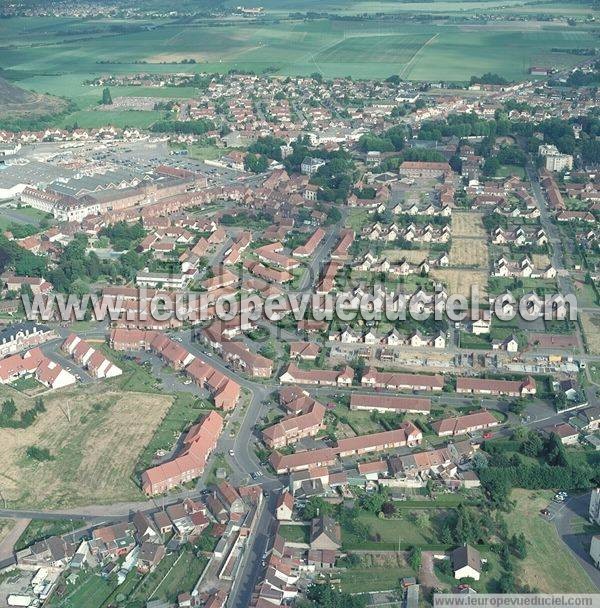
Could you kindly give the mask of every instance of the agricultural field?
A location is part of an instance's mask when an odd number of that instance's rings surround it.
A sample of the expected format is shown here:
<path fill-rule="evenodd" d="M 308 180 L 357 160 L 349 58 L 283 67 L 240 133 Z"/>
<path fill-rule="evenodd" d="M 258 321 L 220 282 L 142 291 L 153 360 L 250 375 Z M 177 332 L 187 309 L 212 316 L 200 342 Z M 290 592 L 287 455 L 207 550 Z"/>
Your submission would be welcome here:
<path fill-rule="evenodd" d="M 455 211 L 452 216 L 451 224 L 452 238 L 460 238 L 487 239 L 487 234 L 482 222 L 483 214 L 476 212 L 465 212 Z"/>
<path fill-rule="evenodd" d="M 486 240 L 478 240 L 467 238 L 462 238 L 458 237 L 452 239 L 449 255 L 451 266 L 466 266 L 484 269 L 488 269 L 488 245 Z"/>
<path fill-rule="evenodd" d="M 471 286 L 478 286 L 480 297 L 484 297 L 488 292 L 488 271 L 455 269 L 449 268 L 435 268 L 430 271 L 430 278 L 441 282 L 448 287 L 447 289 L 450 294 L 461 294 L 467 297 L 471 296 Z"/>
<path fill-rule="evenodd" d="M 546 491 L 534 492 L 530 490 L 517 490 L 512 491 L 511 499 L 515 502 L 515 508 L 504 516 L 511 532 L 524 534 L 528 543 L 526 559 L 518 562 L 517 575 L 523 582 L 542 593 L 595 593 L 597 589 L 560 539 L 553 523 L 544 520 L 539 516 L 540 509 L 547 507 L 552 495 Z"/>
<path fill-rule="evenodd" d="M 105 503 L 139 499 L 143 496 L 133 480 L 133 472 L 140 453 L 150 441 L 173 402 L 173 397 L 168 395 L 141 393 L 129 394 L 108 389 L 99 394 L 96 387 L 75 387 L 44 395 L 45 411 L 26 429 L 0 429 L 0 459 L 3 464 L 0 480 L 4 497 L 9 503 L 23 506 L 52 508 L 83 504 Z M 13 398 L 18 409 L 29 408 L 32 400 L 6 386 L 0 392 L 0 399 Z M 33 446 L 48 449 L 51 459 L 39 462 L 26 455 L 26 449 Z"/>
<path fill-rule="evenodd" d="M 92 111 L 101 96 L 100 89 L 82 84 L 105 73 L 128 74 L 142 71 L 151 73 L 194 72 L 225 72 L 233 68 L 262 72 L 267 69 L 277 75 L 308 75 L 318 70 L 326 77 L 383 78 L 396 73 L 409 80 L 429 79 L 466 81 L 473 75 L 491 71 L 511 79 L 525 78 L 530 66 L 550 64 L 557 68 L 576 64 L 580 57 L 559 52 L 552 52 L 552 48 L 597 47 L 592 25 L 582 24 L 575 28 L 559 23 L 514 21 L 462 25 L 446 23 L 428 24 L 389 19 L 361 21 L 284 19 L 279 22 L 264 21 L 259 28 L 251 20 L 219 25 L 203 20 L 186 23 L 156 18 L 149 29 L 141 19 L 128 33 L 109 31 L 106 21 L 83 20 L 63 18 L 13 18 L 0 23 L 0 64 L 4 69 L 3 75 L 28 90 L 71 98 L 80 110 Z M 431 9 L 473 11 L 478 4 L 490 6 L 488 2 L 457 3 L 449 2 L 403 4 L 383 2 L 367 4 L 403 7 L 412 12 Z M 152 95 L 190 98 L 195 90 L 176 89 L 152 89 Z M 113 96 L 147 95 L 149 91 L 136 87 L 117 87 Z M 96 120 L 94 115 L 81 114 L 81 122 Z M 60 120 L 72 125 L 69 115 Z M 195 61 L 181 66 L 182 60 Z"/>
<path fill-rule="evenodd" d="M 592 14 L 593 8 L 589 2 L 574 2 L 568 4 L 550 1 L 529 6 L 520 0 L 508 0 L 503 2 L 496 0 L 475 0 L 471 1 L 457 0 L 437 0 L 433 2 L 426 2 L 420 1 L 408 3 L 400 3 L 394 0 L 267 0 L 261 3 L 269 15 L 285 16 L 294 11 L 320 11 L 343 15 L 350 15 L 366 12 L 384 12 L 388 14 L 403 13 L 454 14 L 467 15 L 484 11 L 488 13 L 526 14 L 530 13 L 563 16 L 586 16 Z M 225 3 L 229 6 L 234 6 L 233 0 Z"/>
<path fill-rule="evenodd" d="M 583 311 L 580 314 L 580 318 L 588 353 L 594 355 L 600 355 L 600 313 L 591 313 Z"/>

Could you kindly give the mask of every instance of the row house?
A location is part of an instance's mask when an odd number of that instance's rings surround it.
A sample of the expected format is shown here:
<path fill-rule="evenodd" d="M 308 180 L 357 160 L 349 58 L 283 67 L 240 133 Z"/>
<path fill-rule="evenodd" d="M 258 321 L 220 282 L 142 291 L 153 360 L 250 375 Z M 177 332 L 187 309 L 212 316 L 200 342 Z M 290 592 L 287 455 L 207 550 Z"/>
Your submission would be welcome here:
<path fill-rule="evenodd" d="M 303 471 L 319 467 L 328 467 L 334 465 L 337 461 L 337 452 L 332 448 L 319 448 L 319 449 L 297 452 L 293 454 L 282 454 L 277 451 L 273 451 L 268 460 L 278 475 L 287 474 L 298 471 Z"/>
<path fill-rule="evenodd" d="M 428 398 L 407 397 L 383 395 L 361 394 L 352 392 L 350 399 L 350 410 L 357 411 L 376 411 L 382 413 L 392 412 L 399 413 L 429 414 L 431 407 L 431 400 Z"/>
<path fill-rule="evenodd" d="M 206 463 L 210 455 L 215 448 L 223 428 L 223 419 L 218 413 L 213 411 L 189 429 L 184 439 L 182 448 L 173 459 L 144 471 L 141 477 L 142 488 L 148 496 L 167 492 L 175 487 L 188 482 L 202 475 Z"/>
<path fill-rule="evenodd" d="M 265 444 L 271 449 L 277 449 L 294 443 L 306 437 L 313 437 L 326 428 L 324 423 L 325 407 L 318 402 L 313 400 L 311 405 L 304 409 L 301 414 L 297 415 L 291 414 L 285 417 L 277 423 L 263 430 L 262 437 Z"/>
<path fill-rule="evenodd" d="M 49 388 L 56 389 L 75 384 L 76 380 L 74 376 L 64 369 L 57 363 L 51 360 L 45 356 L 38 346 L 22 354 L 14 354 L 0 361 L 0 384 L 9 384 L 22 377 L 32 376 L 42 384 Z"/>
<path fill-rule="evenodd" d="M 306 370 L 298 368 L 295 364 L 290 363 L 285 371 L 279 378 L 281 384 L 303 384 L 323 386 L 351 386 L 354 376 L 354 370 L 347 366 L 341 370 Z"/>
<path fill-rule="evenodd" d="M 361 381 L 361 385 L 365 387 L 379 388 L 389 390 L 412 390 L 435 391 L 442 391 L 444 384 L 444 380 L 442 376 L 436 375 L 412 374 L 393 372 L 381 372 L 371 366 L 364 371 Z"/>
<path fill-rule="evenodd" d="M 221 344 L 221 354 L 224 360 L 229 363 L 254 377 L 269 378 L 273 370 L 273 361 L 259 354 L 252 352 L 243 342 L 226 341 Z"/>
<path fill-rule="evenodd" d="M 438 436 L 454 436 L 484 430 L 493 427 L 498 426 L 499 422 L 488 410 L 482 410 L 467 415 L 443 419 L 432 423 L 431 426 Z"/>
<path fill-rule="evenodd" d="M 502 396 L 520 397 L 536 394 L 536 384 L 534 379 L 530 375 L 523 380 L 518 381 L 463 377 L 457 378 L 456 385 L 456 392 L 472 394 Z"/>
<path fill-rule="evenodd" d="M 530 258 L 526 256 L 519 261 L 513 261 L 508 259 L 504 256 L 502 256 L 494 262 L 493 276 L 502 277 L 540 278 L 551 279 L 555 278 L 557 274 L 556 270 L 552 264 L 543 269 L 536 271 L 533 263 Z"/>
<path fill-rule="evenodd" d="M 325 237 L 325 232 L 322 228 L 318 228 L 309 238 L 305 244 L 300 246 L 296 247 L 292 253 L 293 257 L 306 258 L 312 256 Z"/>
<path fill-rule="evenodd" d="M 396 215 L 422 216 L 437 217 L 451 217 L 452 213 L 452 208 L 445 198 L 441 205 L 436 205 L 432 203 L 422 203 L 418 201 L 406 201 L 399 203 L 392 208 L 392 213 Z"/>
<path fill-rule="evenodd" d="M 65 340 L 62 345 L 62 350 L 70 356 L 79 364 L 86 368 L 91 375 L 96 378 L 110 378 L 118 376 L 122 374 L 122 370 L 110 361 L 99 351 L 93 348 L 86 342 L 72 332 Z"/>
<path fill-rule="evenodd" d="M 335 448 L 340 458 L 355 456 L 360 456 L 368 453 L 393 450 L 405 446 L 413 447 L 420 444 L 422 440 L 422 432 L 412 423 L 407 421 L 402 423 L 398 429 L 354 437 L 340 439 L 337 443 Z"/>

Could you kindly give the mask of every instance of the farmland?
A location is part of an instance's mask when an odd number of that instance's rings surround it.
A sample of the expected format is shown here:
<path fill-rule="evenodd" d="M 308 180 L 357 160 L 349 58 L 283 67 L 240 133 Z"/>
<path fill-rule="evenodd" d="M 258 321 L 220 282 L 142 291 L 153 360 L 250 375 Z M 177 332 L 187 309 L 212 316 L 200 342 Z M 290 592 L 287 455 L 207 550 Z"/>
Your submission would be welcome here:
<path fill-rule="evenodd" d="M 491 71 L 513 79 L 523 78 L 531 64 L 571 65 L 577 62 L 576 56 L 551 51 L 555 47 L 592 46 L 596 44 L 591 26 L 581 25 L 576 30 L 560 23 L 530 22 L 496 22 L 493 27 L 484 25 L 423 24 L 391 19 L 361 21 L 345 21 L 326 19 L 306 21 L 287 18 L 277 23 L 266 21 L 258 27 L 250 21 L 221 24 L 199 20 L 186 23 L 158 19 L 152 22 L 152 29 L 143 28 L 143 21 L 130 32 L 115 34 L 111 30 L 101 31 L 106 24 L 100 21 L 59 18 L 14 18 L 0 23 L 0 36 L 4 43 L 0 51 L 0 65 L 26 89 L 72 98 L 80 110 L 88 110 L 99 101 L 100 90 L 84 85 L 84 81 L 106 73 L 125 74 L 138 72 L 161 73 L 182 71 L 179 61 L 192 60 L 197 63 L 185 64 L 185 72 L 206 72 L 242 69 L 261 72 L 267 69 L 277 75 L 307 75 L 317 71 L 328 77 L 349 75 L 356 78 L 383 78 L 395 73 L 411 79 L 468 80 L 471 75 Z M 157 93 L 166 97 L 188 97 L 195 91 L 168 87 Z M 149 95 L 148 91 L 134 87 L 118 87 L 114 96 Z M 79 118 L 84 122 L 97 118 L 83 113 Z M 435 8 L 461 4 L 440 2 Z M 410 11 L 419 11 L 419 4 L 409 4 Z M 91 35 L 85 34 L 87 29 L 101 30 Z M 483 3 L 468 3 L 470 10 Z"/>
<path fill-rule="evenodd" d="M 52 507 L 100 503 L 140 498 L 142 494 L 133 481 L 133 472 L 139 454 L 148 443 L 172 403 L 172 397 L 167 395 L 116 392 L 108 390 L 99 395 L 94 388 L 71 388 L 44 396 L 46 411 L 38 416 L 36 422 L 26 429 L 0 429 L 0 458 L 3 463 L 1 479 L 3 494 L 9 504 Z M 43 462 L 34 462 L 24 454 L 30 445 L 48 449 L 53 459 Z M 19 408 L 29 407 L 31 401 L 6 386 L 0 393 L 0 398 L 12 397 Z"/>

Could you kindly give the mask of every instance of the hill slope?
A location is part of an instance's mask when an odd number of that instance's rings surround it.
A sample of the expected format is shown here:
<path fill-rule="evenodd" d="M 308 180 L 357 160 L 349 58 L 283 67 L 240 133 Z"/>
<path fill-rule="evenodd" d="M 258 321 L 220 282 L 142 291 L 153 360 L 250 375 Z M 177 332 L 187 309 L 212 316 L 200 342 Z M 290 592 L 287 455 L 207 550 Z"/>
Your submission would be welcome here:
<path fill-rule="evenodd" d="M 64 100 L 46 95 L 35 93 L 14 85 L 0 76 L 0 118 L 7 119 L 34 119 L 43 116 L 53 115 L 59 113 L 65 109 L 67 104 Z"/>

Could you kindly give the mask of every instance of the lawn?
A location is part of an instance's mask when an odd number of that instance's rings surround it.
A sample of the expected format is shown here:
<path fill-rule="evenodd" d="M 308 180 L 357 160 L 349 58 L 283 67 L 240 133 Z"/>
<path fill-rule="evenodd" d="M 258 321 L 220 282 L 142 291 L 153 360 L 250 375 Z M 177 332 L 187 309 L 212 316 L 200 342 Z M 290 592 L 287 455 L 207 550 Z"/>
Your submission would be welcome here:
<path fill-rule="evenodd" d="M 286 525 L 282 525 L 279 529 L 279 534 L 285 539 L 291 542 L 300 543 L 308 543 L 310 539 L 310 526 Z"/>
<path fill-rule="evenodd" d="M 81 572 L 75 584 L 67 584 L 65 595 L 60 599 L 55 593 L 47 604 L 53 608 L 100 608 L 104 603 L 114 590 L 116 586 L 116 580 L 107 580 L 94 573 L 87 573 Z"/>
<path fill-rule="evenodd" d="M 539 511 L 547 506 L 551 498 L 551 492 L 515 489 L 510 496 L 516 504 L 514 509 L 505 516 L 510 533 L 523 533 L 527 540 L 527 557 L 522 561 L 517 561 L 518 575 L 523 582 L 543 593 L 596 593 L 597 589 L 560 539 L 553 523 L 547 521 L 540 517 Z"/>
<path fill-rule="evenodd" d="M 194 586 L 207 563 L 205 558 L 195 556 L 191 548 L 187 547 L 180 553 L 172 553 L 166 556 L 152 573 L 148 574 L 132 594 L 128 597 L 128 602 L 136 606 L 135 601 L 140 602 L 159 599 L 175 604 L 178 593 L 191 592 Z"/>
<path fill-rule="evenodd" d="M 20 550 L 38 541 L 43 540 L 52 536 L 57 536 L 73 532 L 85 526 L 85 521 L 75 519 L 71 520 L 67 519 L 60 520 L 32 520 L 19 538 L 15 545 L 15 550 Z"/>

